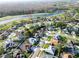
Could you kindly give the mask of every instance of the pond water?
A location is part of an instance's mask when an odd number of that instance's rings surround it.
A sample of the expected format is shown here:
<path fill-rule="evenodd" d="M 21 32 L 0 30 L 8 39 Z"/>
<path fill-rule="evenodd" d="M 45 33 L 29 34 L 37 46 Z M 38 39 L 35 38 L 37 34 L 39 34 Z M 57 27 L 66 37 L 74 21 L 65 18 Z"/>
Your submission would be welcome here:
<path fill-rule="evenodd" d="M 64 13 L 63 9 L 62 11 L 59 10 L 53 13 L 40 13 L 34 14 L 22 15 L 18 15 L 18 16 L 11 19 L 1 21 L 0 24 L 0 25 L 8 23 L 16 20 L 20 20 L 24 18 L 30 18 L 30 17 L 34 18 L 39 16 L 43 17 L 46 16 L 44 17 L 49 16 L 56 16 L 56 15 Z"/>

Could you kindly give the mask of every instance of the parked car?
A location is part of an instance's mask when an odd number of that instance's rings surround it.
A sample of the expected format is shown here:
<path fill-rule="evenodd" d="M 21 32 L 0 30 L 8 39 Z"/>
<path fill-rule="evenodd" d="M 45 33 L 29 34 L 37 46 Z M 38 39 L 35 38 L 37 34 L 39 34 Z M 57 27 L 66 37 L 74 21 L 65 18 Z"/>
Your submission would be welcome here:
<path fill-rule="evenodd" d="M 40 40 L 35 38 L 29 38 L 28 41 L 29 39 L 29 43 L 33 45 L 34 44 L 38 44 Z"/>

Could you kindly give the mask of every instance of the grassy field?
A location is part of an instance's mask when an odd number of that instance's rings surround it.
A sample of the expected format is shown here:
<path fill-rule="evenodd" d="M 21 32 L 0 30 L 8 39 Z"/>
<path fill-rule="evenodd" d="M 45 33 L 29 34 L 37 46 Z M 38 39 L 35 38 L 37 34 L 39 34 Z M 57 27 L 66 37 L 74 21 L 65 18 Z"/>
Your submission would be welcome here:
<path fill-rule="evenodd" d="M 1 21 L 10 19 L 15 17 L 17 16 L 4 16 L 6 17 L 1 17 L 0 20 Z"/>

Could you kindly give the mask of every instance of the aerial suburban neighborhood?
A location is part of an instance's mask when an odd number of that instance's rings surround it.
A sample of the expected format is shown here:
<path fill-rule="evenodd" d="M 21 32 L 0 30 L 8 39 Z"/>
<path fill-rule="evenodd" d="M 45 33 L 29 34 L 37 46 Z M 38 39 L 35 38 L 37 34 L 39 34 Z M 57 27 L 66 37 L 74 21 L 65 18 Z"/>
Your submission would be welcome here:
<path fill-rule="evenodd" d="M 40 4 L 39 1 L 34 1 L 28 2 L 31 4 L 33 3 L 33 7 L 29 7 L 29 8 L 30 9 L 25 8 L 25 6 L 28 7 L 26 5 L 28 4 L 24 2 L 24 5 L 23 4 L 22 6 L 23 2 L 18 5 L 20 7 L 17 7 L 17 3 L 12 4 L 11 6 L 7 6 L 3 4 L 0 4 L 7 7 L 5 8 L 3 7 L 2 11 L 0 8 L 0 58 L 79 58 L 79 7 L 78 9 L 79 1 L 77 0 L 72 0 L 74 1 L 68 0 L 70 1 L 64 0 L 60 0 L 52 2 L 52 0 L 45 2 L 41 0 L 40 0 Z M 3 11 L 9 8 L 12 8 L 14 6 L 15 9 L 11 9 L 4 12 Z M 37 3 L 38 6 L 35 8 L 34 2 Z M 48 3 L 47 5 L 48 7 L 44 6 L 46 5 L 47 2 Z M 42 6 L 41 8 L 36 8 L 39 7 Z M 45 4 L 45 5 L 42 4 L 45 3 Z M 9 1 L 10 0 L 6 0 L 8 1 Z M 6 2 L 8 3 L 10 2 Z M 16 9 L 15 7 L 16 5 Z M 24 7 L 22 7 L 23 5 Z"/>

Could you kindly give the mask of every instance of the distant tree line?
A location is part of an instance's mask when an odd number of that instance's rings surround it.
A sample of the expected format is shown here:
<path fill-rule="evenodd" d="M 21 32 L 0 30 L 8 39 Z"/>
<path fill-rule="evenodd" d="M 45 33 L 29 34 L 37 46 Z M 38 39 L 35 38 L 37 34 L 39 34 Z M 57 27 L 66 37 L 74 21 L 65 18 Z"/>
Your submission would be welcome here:
<path fill-rule="evenodd" d="M 18 11 L 20 10 L 7 11 L 3 11 L 1 12 L 0 10 L 0 17 L 8 16 L 11 15 L 9 16 L 16 15 L 20 15 L 27 14 L 40 13 L 52 13 L 57 10 L 59 9 L 55 8 L 48 8 L 46 9 L 34 10 L 22 10 Z"/>

